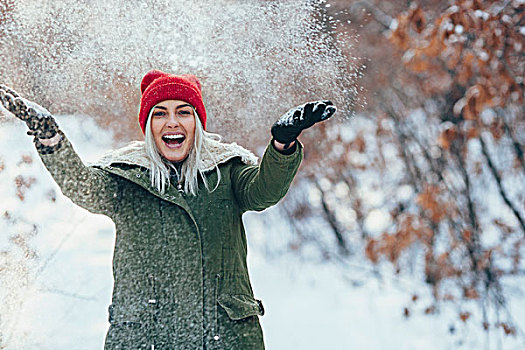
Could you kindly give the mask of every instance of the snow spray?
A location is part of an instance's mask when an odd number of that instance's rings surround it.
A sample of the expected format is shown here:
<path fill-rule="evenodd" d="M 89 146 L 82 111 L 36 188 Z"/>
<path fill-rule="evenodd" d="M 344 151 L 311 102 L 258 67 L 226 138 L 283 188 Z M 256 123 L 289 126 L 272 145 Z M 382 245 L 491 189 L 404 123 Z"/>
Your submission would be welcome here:
<path fill-rule="evenodd" d="M 131 1 L 79 0 L 6 0 L 0 9 L 0 52 L 4 61 L 0 68 L 0 75 L 4 83 L 33 98 L 55 113 L 71 114 L 84 113 L 96 118 L 108 111 L 134 123 L 140 96 L 138 86 L 143 75 L 149 70 L 155 68 L 176 74 L 193 73 L 201 79 L 212 131 L 236 135 L 267 130 L 274 120 L 293 106 L 312 100 L 329 99 L 338 107 L 338 119 L 351 115 L 358 90 L 356 82 L 360 75 L 360 68 L 342 52 L 350 52 L 354 37 L 338 29 L 340 23 L 323 13 L 329 5 L 323 0 L 290 1 L 228 0 L 193 1 L 173 0 Z"/>

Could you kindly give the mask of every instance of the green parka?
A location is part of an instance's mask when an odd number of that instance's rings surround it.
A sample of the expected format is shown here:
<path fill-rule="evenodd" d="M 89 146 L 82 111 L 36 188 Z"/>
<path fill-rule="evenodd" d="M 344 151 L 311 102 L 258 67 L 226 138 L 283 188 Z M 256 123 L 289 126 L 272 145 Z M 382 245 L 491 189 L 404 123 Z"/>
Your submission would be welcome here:
<path fill-rule="evenodd" d="M 253 154 L 234 144 L 215 143 L 215 160 L 207 160 L 210 170 L 206 174 L 212 189 L 217 182 L 217 173 L 212 169 L 217 164 L 221 175 L 218 188 L 212 193 L 205 189 L 201 180 L 197 197 L 181 193 L 172 185 L 163 196 L 151 184 L 142 143 L 136 142 L 105 157 L 95 165 L 87 166 L 81 161 L 68 140 L 64 138 L 62 147 L 53 154 L 40 154 L 43 162 L 65 195 L 78 205 L 92 212 L 107 215 L 116 225 L 116 238 L 113 259 L 114 288 L 109 313 L 110 326 L 105 341 L 105 349 L 240 349 L 264 349 L 263 336 L 258 317 L 265 313 L 261 301 L 254 298 L 247 267 L 247 243 L 241 215 L 248 210 L 260 211 L 277 203 L 286 193 L 304 156 L 300 142 L 292 155 L 282 155 L 269 143 L 259 166 Z"/>

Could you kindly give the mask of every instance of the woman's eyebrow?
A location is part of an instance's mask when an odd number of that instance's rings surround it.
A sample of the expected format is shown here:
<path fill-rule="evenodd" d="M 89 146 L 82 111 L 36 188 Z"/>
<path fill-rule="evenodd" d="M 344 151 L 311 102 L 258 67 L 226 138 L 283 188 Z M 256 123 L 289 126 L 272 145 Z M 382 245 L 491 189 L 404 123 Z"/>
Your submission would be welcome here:
<path fill-rule="evenodd" d="M 189 104 L 183 104 L 176 107 L 176 109 L 177 109 L 185 107 L 189 107 L 193 108 L 193 106 Z"/>

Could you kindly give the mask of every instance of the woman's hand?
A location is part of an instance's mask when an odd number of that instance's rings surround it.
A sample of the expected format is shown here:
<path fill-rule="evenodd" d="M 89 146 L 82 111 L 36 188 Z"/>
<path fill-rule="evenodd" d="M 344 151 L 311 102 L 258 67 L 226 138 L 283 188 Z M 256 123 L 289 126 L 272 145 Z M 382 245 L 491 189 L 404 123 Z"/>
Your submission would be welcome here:
<path fill-rule="evenodd" d="M 285 145 L 284 149 L 289 148 L 303 130 L 308 128 L 318 122 L 323 121 L 331 117 L 336 112 L 336 108 L 331 101 L 313 101 L 293 108 L 286 113 L 272 126 L 271 131 L 272 135 L 277 142 Z"/>
<path fill-rule="evenodd" d="M 33 135 L 41 141 L 44 146 L 52 146 L 58 144 L 61 138 L 59 133 L 59 129 L 57 124 L 51 113 L 41 106 L 33 102 L 20 97 L 18 93 L 12 89 L 4 85 L 0 85 L 0 102 L 4 108 L 26 123 L 29 128 L 28 135 Z"/>

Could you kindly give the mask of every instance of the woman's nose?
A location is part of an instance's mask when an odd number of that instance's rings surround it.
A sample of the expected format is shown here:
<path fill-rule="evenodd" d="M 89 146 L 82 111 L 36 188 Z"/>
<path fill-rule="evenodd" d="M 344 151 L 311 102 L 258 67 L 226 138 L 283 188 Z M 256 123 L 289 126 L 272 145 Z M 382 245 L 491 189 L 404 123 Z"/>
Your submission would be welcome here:
<path fill-rule="evenodd" d="M 168 114 L 167 123 L 166 121 L 167 126 L 169 126 L 174 127 L 179 125 L 180 124 L 176 113 L 170 113 Z"/>

